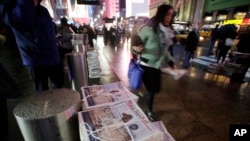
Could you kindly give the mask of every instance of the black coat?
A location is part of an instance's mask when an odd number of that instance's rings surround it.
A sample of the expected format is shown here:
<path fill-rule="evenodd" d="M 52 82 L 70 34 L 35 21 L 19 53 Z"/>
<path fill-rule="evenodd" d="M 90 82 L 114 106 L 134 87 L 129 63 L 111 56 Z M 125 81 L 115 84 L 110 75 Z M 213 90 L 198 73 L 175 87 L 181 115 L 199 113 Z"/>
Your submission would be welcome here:
<path fill-rule="evenodd" d="M 194 52 L 196 50 L 198 43 L 199 39 L 198 41 L 198 35 L 195 31 L 191 31 L 188 35 L 186 41 L 186 45 L 185 50 L 188 51 Z"/>
<path fill-rule="evenodd" d="M 250 33 L 248 34 L 242 34 L 239 38 L 239 43 L 237 44 L 237 48 L 239 52 L 248 53 L 250 53 Z"/>

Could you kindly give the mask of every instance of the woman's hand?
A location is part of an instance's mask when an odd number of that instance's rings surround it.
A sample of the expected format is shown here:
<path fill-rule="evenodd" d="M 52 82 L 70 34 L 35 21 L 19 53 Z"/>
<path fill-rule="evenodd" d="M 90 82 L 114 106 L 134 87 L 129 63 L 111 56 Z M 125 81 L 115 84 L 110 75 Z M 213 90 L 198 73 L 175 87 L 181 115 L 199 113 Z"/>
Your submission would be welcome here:
<path fill-rule="evenodd" d="M 132 49 L 137 52 L 140 53 L 143 51 L 144 47 L 143 45 L 138 45 L 140 46 L 132 46 Z"/>

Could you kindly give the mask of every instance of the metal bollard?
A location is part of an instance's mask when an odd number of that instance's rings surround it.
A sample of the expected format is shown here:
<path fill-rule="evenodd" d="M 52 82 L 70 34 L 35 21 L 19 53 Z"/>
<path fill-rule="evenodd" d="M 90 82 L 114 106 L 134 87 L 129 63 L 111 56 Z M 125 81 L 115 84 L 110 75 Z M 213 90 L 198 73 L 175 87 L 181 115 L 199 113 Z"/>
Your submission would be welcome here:
<path fill-rule="evenodd" d="M 78 45 L 74 45 L 74 50 L 73 48 L 74 52 L 79 53 L 85 53 L 86 50 L 84 45 L 80 44 Z"/>
<path fill-rule="evenodd" d="M 80 139 L 79 132 L 77 115 L 80 110 L 81 104 L 80 94 L 76 91 L 69 89 L 55 89 L 41 92 L 37 94 L 32 95 L 24 100 L 17 104 L 13 111 L 15 117 L 25 141 L 79 141 Z"/>
<path fill-rule="evenodd" d="M 66 55 L 66 59 L 68 67 L 68 74 L 69 80 L 71 83 L 71 87 L 73 90 L 77 90 L 80 94 L 81 92 L 81 87 L 84 86 L 88 86 L 89 84 L 89 78 L 87 65 L 86 54 L 84 53 L 67 53 Z"/>
<path fill-rule="evenodd" d="M 74 52 L 85 52 L 85 48 L 83 44 L 84 42 L 83 43 L 84 38 L 84 34 L 75 34 L 75 33 L 71 35 L 72 37 L 71 41 L 73 46 L 74 46 Z"/>

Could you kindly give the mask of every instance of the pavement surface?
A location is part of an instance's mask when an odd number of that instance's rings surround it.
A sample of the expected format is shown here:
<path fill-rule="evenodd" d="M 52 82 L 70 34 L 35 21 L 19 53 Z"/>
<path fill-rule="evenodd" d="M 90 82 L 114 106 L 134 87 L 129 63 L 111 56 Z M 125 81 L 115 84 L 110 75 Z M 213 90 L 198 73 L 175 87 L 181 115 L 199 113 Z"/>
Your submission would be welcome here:
<path fill-rule="evenodd" d="M 231 82 L 229 78 L 222 75 L 215 75 L 205 72 L 203 68 L 196 65 L 186 69 L 189 73 L 176 81 L 171 75 L 162 72 L 162 90 L 156 95 L 154 105 L 154 111 L 157 119 L 163 121 L 167 129 L 176 141 L 229 141 L 229 128 L 231 124 L 250 124 L 250 87 L 247 82 L 243 83 L 239 83 Z M 102 77 L 90 80 L 90 85 L 99 84 L 104 84 L 121 81 L 129 88 L 129 85 L 127 77 L 127 72 L 130 55 L 130 43 L 126 41 L 115 47 L 108 46 L 104 46 L 102 37 L 99 36 L 96 43 L 96 48 L 99 53 L 99 59 L 101 67 L 101 76 Z M 35 94 L 34 85 L 26 69 L 22 66 L 19 54 L 15 47 L 2 47 L 0 54 L 0 61 L 15 80 L 19 88 L 23 95 L 20 98 L 8 100 L 9 124 L 9 141 L 24 141 L 12 112 L 17 103 L 29 96 Z M 178 68 L 183 69 L 182 66 L 183 58 L 185 53 L 183 45 L 174 45 L 174 56 L 175 62 Z M 207 39 L 200 44 L 195 53 L 195 58 L 202 56 L 206 56 L 209 40 Z M 146 106 L 145 97 L 143 94 L 145 91 L 144 87 L 140 90 L 131 92 L 139 96 L 138 104 L 144 111 Z M 65 74 L 66 78 L 65 83 L 65 88 L 70 88 L 70 85 L 67 79 L 67 70 L 65 70 Z"/>

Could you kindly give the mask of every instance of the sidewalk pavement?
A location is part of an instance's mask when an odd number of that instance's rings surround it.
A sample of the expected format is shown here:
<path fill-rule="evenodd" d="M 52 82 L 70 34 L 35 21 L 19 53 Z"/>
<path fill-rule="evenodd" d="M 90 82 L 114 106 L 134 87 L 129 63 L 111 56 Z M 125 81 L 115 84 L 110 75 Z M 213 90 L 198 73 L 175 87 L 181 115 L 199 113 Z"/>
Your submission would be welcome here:
<path fill-rule="evenodd" d="M 155 96 L 154 109 L 157 119 L 163 121 L 163 122 L 170 133 L 177 141 L 225 141 L 229 140 L 229 128 L 230 124 L 250 124 L 250 89 L 246 83 L 231 83 L 227 77 L 225 83 L 219 75 L 218 79 L 214 79 L 211 75 L 199 69 L 190 66 L 188 75 L 176 80 L 170 75 L 166 74 L 162 74 L 162 91 Z M 103 45 L 102 37 L 98 37 L 97 43 L 100 57 L 101 73 L 101 78 L 92 82 L 95 84 L 103 84 L 120 81 L 124 82 L 125 85 L 129 87 L 127 76 L 127 70 L 130 57 L 129 48 L 129 44 L 125 43 L 115 48 Z M 12 111 L 14 107 L 21 99 L 34 93 L 34 85 L 26 71 L 26 69 L 22 66 L 17 52 L 6 49 L 0 56 L 0 60 L 5 64 L 6 68 L 17 82 L 23 94 L 23 97 L 19 99 L 12 99 L 8 100 L 10 141 L 23 141 L 23 139 L 13 115 Z M 177 67 L 181 67 L 182 59 L 184 54 L 183 47 L 177 46 L 175 49 L 176 61 Z M 144 111 L 146 106 L 145 97 L 141 94 L 145 91 L 143 87 L 140 91 L 134 91 L 134 93 L 139 95 L 139 105 Z M 204 54 L 207 50 L 203 47 L 198 47 L 196 56 Z"/>
<path fill-rule="evenodd" d="M 163 121 L 170 134 L 178 141 L 223 141 L 229 140 L 229 128 L 231 124 L 250 124 L 250 87 L 247 86 L 247 83 L 231 83 L 228 77 L 224 80 L 224 76 L 219 76 L 215 79 L 209 74 L 198 68 L 190 67 L 188 70 L 188 74 L 178 80 L 174 80 L 172 76 L 168 74 L 162 74 L 162 91 L 155 96 L 154 109 L 157 119 Z M 126 42 L 122 45 L 117 47 L 112 47 L 106 46 L 102 48 L 102 51 L 109 63 L 111 67 L 121 81 L 122 80 L 128 87 L 127 70 L 130 57 L 129 52 L 129 46 Z M 180 51 L 175 58 L 176 63 L 178 68 L 181 68 L 183 55 L 184 55 L 184 49 L 179 46 L 175 48 Z M 134 93 L 139 95 L 140 98 L 138 104 L 144 111 L 146 106 L 144 97 L 140 95 L 145 91 L 143 87 L 142 90 L 134 92 Z M 195 55 L 198 56 L 206 54 L 208 48 L 202 47 L 198 47 Z M 102 44 L 100 40 L 98 43 Z"/>

